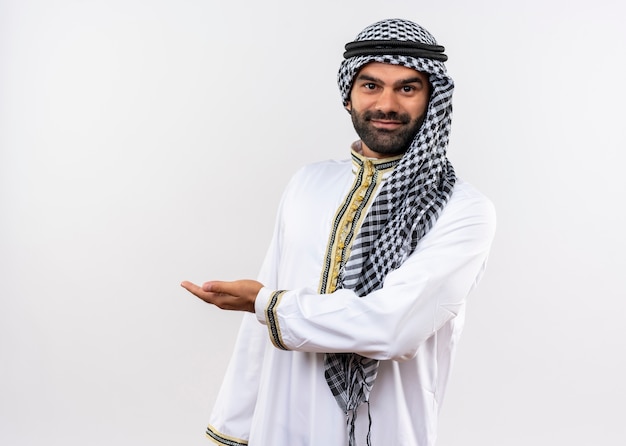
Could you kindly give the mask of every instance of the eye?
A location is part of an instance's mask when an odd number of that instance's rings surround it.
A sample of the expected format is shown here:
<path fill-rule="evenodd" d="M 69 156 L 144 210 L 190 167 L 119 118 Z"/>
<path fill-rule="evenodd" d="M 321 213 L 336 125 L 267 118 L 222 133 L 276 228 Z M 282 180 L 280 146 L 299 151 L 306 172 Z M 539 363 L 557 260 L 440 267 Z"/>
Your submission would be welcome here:
<path fill-rule="evenodd" d="M 371 83 L 366 83 L 363 85 L 365 89 L 372 90 L 374 90 L 376 88 L 376 84 L 369 82 Z"/>
<path fill-rule="evenodd" d="M 407 85 L 406 85 L 401 88 L 402 92 L 407 93 L 411 93 L 417 90 L 415 86 Z"/>

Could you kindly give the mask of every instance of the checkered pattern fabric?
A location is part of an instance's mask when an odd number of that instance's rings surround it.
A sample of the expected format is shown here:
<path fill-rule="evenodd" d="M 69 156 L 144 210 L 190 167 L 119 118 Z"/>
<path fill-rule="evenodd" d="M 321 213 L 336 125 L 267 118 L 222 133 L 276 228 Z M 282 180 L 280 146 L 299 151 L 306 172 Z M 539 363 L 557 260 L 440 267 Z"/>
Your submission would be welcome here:
<path fill-rule="evenodd" d="M 352 289 L 361 297 L 382 287 L 386 274 L 400 266 L 415 249 L 420 239 L 429 231 L 451 196 L 456 179 L 454 170 L 446 156 L 451 124 L 453 82 L 442 61 L 399 55 L 363 55 L 346 59 L 341 63 L 338 75 L 338 83 L 344 105 L 348 103 L 354 77 L 366 63 L 379 62 L 405 66 L 428 74 L 432 89 L 431 97 L 424 122 L 402 159 L 382 188 L 371 207 L 353 244 L 350 257 L 342 269 L 338 287 Z M 369 395 L 377 375 L 379 361 L 354 354 L 325 354 L 325 375 L 329 386 L 339 405 L 347 415 L 350 432 L 350 445 L 354 445 L 354 421 L 358 407 L 369 400 Z M 356 40 L 404 40 L 436 45 L 434 37 L 418 24 L 403 19 L 390 19 L 378 22 L 366 28 L 357 36 Z"/>

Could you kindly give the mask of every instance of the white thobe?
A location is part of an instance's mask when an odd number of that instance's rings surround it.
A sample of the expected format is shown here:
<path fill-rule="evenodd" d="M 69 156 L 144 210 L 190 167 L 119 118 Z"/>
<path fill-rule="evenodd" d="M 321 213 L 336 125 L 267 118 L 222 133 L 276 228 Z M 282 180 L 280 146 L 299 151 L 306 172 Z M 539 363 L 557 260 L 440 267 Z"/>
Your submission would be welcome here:
<path fill-rule="evenodd" d="M 371 440 L 372 446 L 429 446 L 434 444 L 439 412 L 451 367 L 456 344 L 462 329 L 466 299 L 482 275 L 495 229 L 495 215 L 492 203 L 469 184 L 458 179 L 451 197 L 432 229 L 419 242 L 416 249 L 401 266 L 387 275 L 382 288 L 360 299 L 351 290 L 341 289 L 329 294 L 319 294 L 318 287 L 336 211 L 354 185 L 354 168 L 352 160 L 320 162 L 300 169 L 289 183 L 280 203 L 274 234 L 258 279 L 264 285 L 256 299 L 255 314 L 247 313 L 244 317 L 233 354 L 209 422 L 207 436 L 219 445 L 284 446 L 346 446 L 348 441 L 345 416 L 332 395 L 324 377 L 324 352 L 352 352 L 380 360 L 378 375 L 370 396 Z M 368 430 L 368 406 L 359 407 L 356 423 L 356 444 L 364 445 Z M 276 302 L 276 290 L 287 290 Z M 270 301 L 272 320 L 268 321 Z"/>

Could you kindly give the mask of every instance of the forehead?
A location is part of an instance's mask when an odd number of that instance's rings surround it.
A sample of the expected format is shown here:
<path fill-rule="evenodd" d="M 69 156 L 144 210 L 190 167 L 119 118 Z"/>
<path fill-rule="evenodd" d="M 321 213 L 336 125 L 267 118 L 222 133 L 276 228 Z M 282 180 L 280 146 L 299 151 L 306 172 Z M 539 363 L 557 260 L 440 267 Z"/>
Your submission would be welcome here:
<path fill-rule="evenodd" d="M 425 82 L 427 82 L 429 78 L 429 74 L 401 65 L 390 64 L 377 62 L 372 62 L 363 66 L 356 75 L 356 79 L 362 76 L 378 79 L 387 82 L 395 82 L 401 80 L 413 79 L 417 78 Z"/>

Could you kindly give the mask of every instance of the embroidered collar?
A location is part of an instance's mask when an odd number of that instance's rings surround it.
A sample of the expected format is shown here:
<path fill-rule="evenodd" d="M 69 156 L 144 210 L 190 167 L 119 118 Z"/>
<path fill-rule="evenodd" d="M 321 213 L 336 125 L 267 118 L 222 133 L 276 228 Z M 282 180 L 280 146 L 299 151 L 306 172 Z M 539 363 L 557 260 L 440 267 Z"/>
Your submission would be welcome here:
<path fill-rule="evenodd" d="M 351 146 L 352 163 L 353 169 L 352 167 L 353 173 L 358 172 L 366 164 L 370 166 L 374 169 L 382 173 L 383 178 L 390 174 L 403 157 L 403 154 L 391 157 L 383 158 L 382 159 L 365 157 L 362 153 L 361 142 L 360 140 L 354 142 Z"/>

